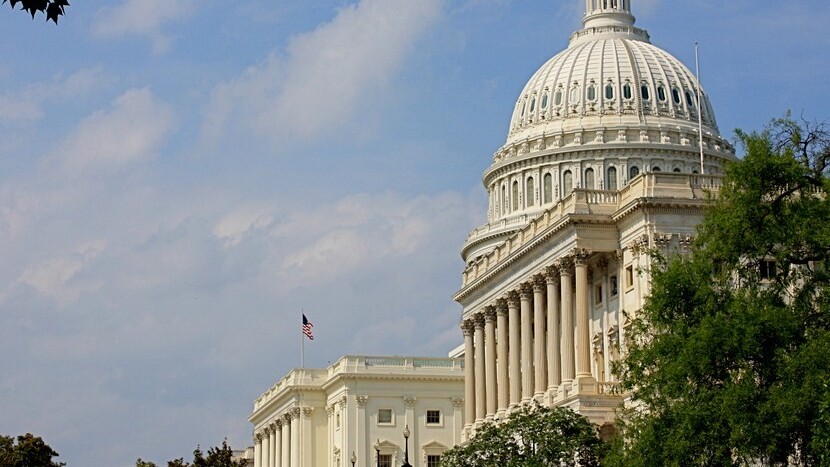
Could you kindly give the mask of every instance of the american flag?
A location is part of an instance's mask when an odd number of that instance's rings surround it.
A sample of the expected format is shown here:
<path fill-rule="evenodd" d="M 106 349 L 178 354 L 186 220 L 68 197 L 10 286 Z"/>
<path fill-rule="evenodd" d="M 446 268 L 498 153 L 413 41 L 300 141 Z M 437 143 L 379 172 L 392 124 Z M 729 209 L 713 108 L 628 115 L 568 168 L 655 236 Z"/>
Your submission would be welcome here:
<path fill-rule="evenodd" d="M 312 333 L 313 325 L 307 318 L 303 313 L 303 321 L 302 330 L 303 334 L 311 340 L 314 340 L 313 331 Z"/>

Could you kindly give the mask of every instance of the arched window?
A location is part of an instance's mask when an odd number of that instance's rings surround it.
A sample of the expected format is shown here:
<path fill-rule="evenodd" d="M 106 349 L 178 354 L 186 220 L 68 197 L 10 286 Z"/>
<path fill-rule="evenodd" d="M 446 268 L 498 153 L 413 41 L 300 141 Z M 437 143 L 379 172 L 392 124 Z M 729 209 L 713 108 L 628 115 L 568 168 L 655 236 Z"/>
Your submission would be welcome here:
<path fill-rule="evenodd" d="M 521 116 L 524 117 L 526 109 L 526 102 L 527 101 L 523 102 L 522 107 Z"/>
<path fill-rule="evenodd" d="M 503 184 L 502 186 L 501 193 L 501 198 L 503 206 L 502 213 L 505 213 L 509 211 L 508 196 L 507 198 L 506 188 Z"/>
<path fill-rule="evenodd" d="M 640 171 L 638 167 L 636 166 L 632 166 L 629 170 L 629 178 L 630 180 L 633 179 L 639 175 Z"/>
<path fill-rule="evenodd" d="M 536 100 L 534 97 L 531 102 L 530 109 L 530 111 L 531 113 L 535 111 Z"/>
<path fill-rule="evenodd" d="M 518 181 L 514 181 L 512 185 L 512 206 L 513 210 L 515 210 L 519 209 L 519 185 Z"/>
<path fill-rule="evenodd" d="M 573 177 L 572 172 L 569 170 L 563 173 L 562 187 L 563 193 L 562 192 L 563 197 L 568 196 L 573 189 Z"/>
<path fill-rule="evenodd" d="M 554 104 L 558 106 L 561 105 L 562 101 L 562 89 L 558 90 L 557 91 L 554 98 Z"/>
<path fill-rule="evenodd" d="M 587 99 L 592 102 L 596 100 L 597 97 L 596 92 L 596 85 L 592 84 L 588 87 L 587 94 Z"/>
<path fill-rule="evenodd" d="M 585 172 L 585 188 L 588 189 L 594 189 L 595 187 L 595 176 L 594 171 L 592 168 L 588 168 Z"/>
<path fill-rule="evenodd" d="M 608 100 L 612 100 L 614 97 L 614 86 L 610 83 L 605 86 L 605 99 Z"/>
<path fill-rule="evenodd" d="M 681 104 L 681 97 L 680 92 L 677 88 L 673 88 L 672 90 L 672 94 L 674 102 L 677 105 Z"/>
<path fill-rule="evenodd" d="M 685 93 L 687 104 L 690 108 L 696 107 L 695 106 L 694 100 L 691 93 L 692 92 L 687 91 Z"/>
<path fill-rule="evenodd" d="M 546 173 L 543 179 L 543 201 L 545 204 L 553 202 L 552 195 L 552 176 L 550 173 Z"/>
<path fill-rule="evenodd" d="M 641 95 L 643 100 L 645 101 L 649 101 L 650 99 L 650 89 L 648 85 L 644 83 L 641 87 Z"/>
<path fill-rule="evenodd" d="M 661 172 L 661 171 L 660 167 L 656 166 L 655 165 L 652 169 L 653 172 Z"/>
<path fill-rule="evenodd" d="M 630 84 L 626 83 L 623 87 L 623 97 L 628 100 L 632 99 L 632 89 Z"/>
<path fill-rule="evenodd" d="M 614 166 L 607 169 L 607 190 L 617 190 L 617 170 Z"/>
<path fill-rule="evenodd" d="M 546 109 L 548 105 L 548 95 L 546 94 L 544 94 L 542 98 L 541 104 L 541 108 L 544 109 Z"/>
<path fill-rule="evenodd" d="M 580 90 L 578 85 L 574 85 L 571 89 L 569 100 L 571 104 L 579 103 L 580 101 Z"/>
<path fill-rule="evenodd" d="M 525 196 L 526 204 L 529 208 L 535 205 L 535 184 L 534 179 L 531 177 L 527 179 L 526 183 Z"/>
<path fill-rule="evenodd" d="M 657 88 L 657 90 L 658 98 L 660 102 L 665 102 L 667 99 L 666 91 L 664 87 L 662 85 Z"/>
<path fill-rule="evenodd" d="M 681 171 L 681 169 L 679 168 L 674 168 L 673 172 L 678 173 L 682 172 Z"/>

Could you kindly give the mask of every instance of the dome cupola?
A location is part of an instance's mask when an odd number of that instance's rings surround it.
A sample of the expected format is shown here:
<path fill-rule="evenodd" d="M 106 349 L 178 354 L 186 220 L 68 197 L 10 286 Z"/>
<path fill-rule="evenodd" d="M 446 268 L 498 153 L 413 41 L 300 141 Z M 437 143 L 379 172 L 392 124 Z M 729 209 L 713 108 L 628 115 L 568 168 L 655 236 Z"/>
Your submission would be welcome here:
<path fill-rule="evenodd" d="M 647 31 L 636 27 L 630 0 L 583 0 L 587 6 L 582 29 L 572 33 L 568 47 L 541 66 L 526 84 L 515 104 L 505 145 L 495 152 L 492 163 L 483 176 L 489 199 L 488 223 L 471 233 L 461 253 L 468 262 L 492 249 L 536 217 L 569 195 L 576 188 L 603 191 L 621 190 L 639 173 L 657 171 L 696 173 L 701 169 L 701 151 L 704 159 L 704 173 L 720 173 L 724 161 L 734 159 L 734 148 L 720 135 L 712 104 L 696 77 L 680 60 L 653 44 Z"/>

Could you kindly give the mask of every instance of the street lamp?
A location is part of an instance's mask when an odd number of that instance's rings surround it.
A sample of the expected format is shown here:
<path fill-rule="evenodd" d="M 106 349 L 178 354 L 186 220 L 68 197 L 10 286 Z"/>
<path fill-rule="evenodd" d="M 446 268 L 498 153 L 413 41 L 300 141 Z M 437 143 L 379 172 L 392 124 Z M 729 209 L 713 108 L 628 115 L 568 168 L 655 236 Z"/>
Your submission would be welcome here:
<path fill-rule="evenodd" d="M 412 467 L 410 463 L 409 465 L 408 458 L 408 440 L 411 434 L 407 424 L 403 433 L 405 440 L 405 456 L 404 463 L 402 467 Z"/>
<path fill-rule="evenodd" d="M 376 452 L 377 466 L 378 467 L 380 467 L 380 447 L 379 438 L 374 446 Z"/>
<path fill-rule="evenodd" d="M 353 451 L 352 455 L 350 460 L 351 460 L 352 467 L 356 467 L 355 466 L 357 459 L 355 452 Z"/>

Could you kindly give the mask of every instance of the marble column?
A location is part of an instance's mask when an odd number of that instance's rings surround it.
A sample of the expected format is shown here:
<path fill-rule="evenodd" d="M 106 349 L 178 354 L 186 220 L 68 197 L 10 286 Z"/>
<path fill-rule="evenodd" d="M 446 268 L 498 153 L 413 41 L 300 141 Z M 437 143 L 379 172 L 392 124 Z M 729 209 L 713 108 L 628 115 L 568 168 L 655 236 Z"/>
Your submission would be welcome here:
<path fill-rule="evenodd" d="M 545 332 L 546 324 L 546 303 L 545 299 L 546 289 L 545 278 L 540 275 L 534 277 L 533 287 L 534 297 L 533 307 L 534 313 L 534 355 L 533 359 L 534 363 L 534 397 L 540 400 L 542 399 L 547 388 L 547 367 L 546 336 Z"/>
<path fill-rule="evenodd" d="M 282 467 L 290 467 L 290 415 L 285 414 L 282 418 L 281 446 L 281 461 Z"/>
<path fill-rule="evenodd" d="M 520 341 L 520 325 L 519 296 L 517 292 L 511 290 L 508 295 L 509 329 L 509 378 L 510 382 L 509 399 L 511 406 L 518 404 L 521 398 L 521 394 Z"/>
<path fill-rule="evenodd" d="M 507 302 L 504 298 L 496 300 L 497 322 L 497 331 L 498 335 L 497 342 L 497 358 L 498 376 L 497 380 L 498 392 L 498 409 L 499 419 L 504 416 L 509 403 L 509 386 L 508 357 L 508 311 Z"/>
<path fill-rule="evenodd" d="M 270 452 L 269 456 L 270 460 L 270 467 L 276 467 L 278 463 L 276 456 L 278 442 L 277 433 L 277 423 L 273 423 L 269 426 L 271 427 L 270 446 Z"/>
<path fill-rule="evenodd" d="M 547 356 L 548 360 L 547 373 L 547 390 L 554 398 L 561 382 L 561 358 L 560 335 L 560 308 L 559 269 L 555 266 L 551 266 L 546 269 L 545 275 L 547 290 Z"/>
<path fill-rule="evenodd" d="M 576 298 L 576 336 L 577 340 L 576 377 L 574 388 L 579 394 L 590 394 L 596 392 L 596 380 L 592 377 L 591 366 L 591 348 L 588 281 L 588 254 L 584 252 L 578 252 L 574 259 L 575 266 Z"/>
<path fill-rule="evenodd" d="M 496 310 L 495 306 L 487 306 L 484 311 L 485 325 L 485 371 L 486 393 L 486 418 L 489 420 L 493 418 L 496 413 L 497 407 L 497 383 L 496 362 L 497 358 L 496 353 L 496 337 L 495 333 L 496 319 Z"/>
<path fill-rule="evenodd" d="M 300 439 L 301 435 L 300 428 L 300 408 L 293 408 L 291 416 L 291 426 L 290 449 L 290 467 L 300 467 Z"/>
<path fill-rule="evenodd" d="M 475 355 L 475 371 L 476 375 L 475 382 L 475 395 L 476 417 L 476 422 L 483 421 L 486 417 L 487 412 L 486 401 L 485 357 L 484 316 L 481 314 L 475 314 L 475 331 L 474 335 Z"/>
<path fill-rule="evenodd" d="M 271 431 L 271 427 L 266 427 L 264 431 L 261 448 L 262 452 L 261 463 L 263 467 L 271 467 L 271 460 L 270 455 L 271 451 L 270 449 Z"/>
<path fill-rule="evenodd" d="M 272 458 L 274 467 L 283 467 L 282 460 L 282 438 L 283 424 L 282 420 L 276 420 L 275 426 L 273 444 L 274 449 Z"/>
<path fill-rule="evenodd" d="M 570 258 L 567 258 L 560 263 L 561 315 L 561 346 L 562 372 L 561 378 L 563 387 L 569 387 L 575 377 L 573 312 L 572 265 Z"/>
<path fill-rule="evenodd" d="M 476 407 L 475 400 L 475 379 L 474 346 L 474 322 L 469 319 L 462 322 L 462 329 L 464 337 L 465 347 L 465 358 L 464 362 L 465 366 L 465 404 L 464 421 L 465 431 L 469 431 L 475 420 Z"/>
<path fill-rule="evenodd" d="M 521 318 L 521 385 L 522 403 L 528 402 L 532 399 L 534 390 L 533 383 L 533 355 L 532 351 L 533 347 L 533 322 L 532 305 L 533 291 L 530 283 L 525 283 L 521 285 L 520 294 Z"/>
<path fill-rule="evenodd" d="M 261 438 L 261 434 L 255 434 L 254 439 L 254 467 L 262 467 L 261 460 L 262 449 Z"/>

